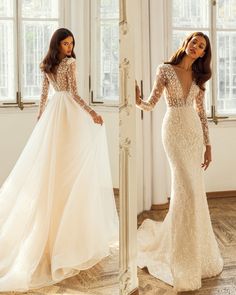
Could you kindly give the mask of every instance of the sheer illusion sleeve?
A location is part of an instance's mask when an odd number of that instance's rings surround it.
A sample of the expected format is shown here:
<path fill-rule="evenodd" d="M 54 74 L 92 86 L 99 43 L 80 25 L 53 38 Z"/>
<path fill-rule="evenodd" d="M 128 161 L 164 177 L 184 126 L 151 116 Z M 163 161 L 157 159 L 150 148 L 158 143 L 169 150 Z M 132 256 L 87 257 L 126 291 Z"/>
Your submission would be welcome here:
<path fill-rule="evenodd" d="M 43 72 L 42 88 L 41 92 L 41 96 L 39 106 L 39 114 L 42 114 L 45 108 L 46 103 L 48 98 L 49 85 L 49 81 L 47 76 L 45 72 Z"/>
<path fill-rule="evenodd" d="M 204 141 L 205 145 L 210 145 L 209 132 L 207 117 L 204 104 L 204 91 L 202 90 L 200 90 L 196 98 L 196 110 L 199 116 L 201 123 L 203 131 Z"/>
<path fill-rule="evenodd" d="M 69 92 L 72 94 L 73 98 L 86 112 L 90 113 L 94 110 L 79 96 L 77 88 L 76 73 L 76 63 L 75 59 L 69 62 L 68 76 Z"/>
<path fill-rule="evenodd" d="M 156 104 L 159 100 L 163 92 L 164 88 L 166 84 L 165 73 L 162 65 L 160 65 L 157 69 L 155 80 L 153 85 L 152 90 L 150 94 L 148 99 L 145 101 L 142 100 L 141 104 L 136 106 L 138 107 L 138 108 L 149 111 L 153 109 Z"/>

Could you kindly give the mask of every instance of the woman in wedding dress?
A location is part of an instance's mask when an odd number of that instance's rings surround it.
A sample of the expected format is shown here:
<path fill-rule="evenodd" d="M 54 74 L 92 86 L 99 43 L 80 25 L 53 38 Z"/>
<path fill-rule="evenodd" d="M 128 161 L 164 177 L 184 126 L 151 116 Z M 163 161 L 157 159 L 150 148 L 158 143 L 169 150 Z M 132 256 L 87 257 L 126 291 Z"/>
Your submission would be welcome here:
<path fill-rule="evenodd" d="M 204 105 L 205 82 L 210 79 L 211 75 L 210 63 L 211 59 L 211 49 L 209 39 L 206 35 L 200 32 L 195 32 L 184 41 L 183 45 L 172 57 L 169 62 L 159 65 L 152 91 L 147 101 L 141 100 L 139 88 L 136 84 L 136 105 L 143 110 L 152 110 L 160 98 L 165 88 L 165 98 L 167 109 L 162 126 L 162 139 L 165 151 L 170 165 L 172 182 L 170 203 L 169 210 L 163 222 L 158 222 L 148 219 L 144 221 L 138 230 L 138 267 L 147 267 L 150 274 L 173 286 L 175 291 L 185 291 L 199 289 L 201 285 L 201 279 L 211 277 L 220 273 L 223 268 L 223 262 L 212 227 L 209 212 L 204 185 L 202 169 L 206 170 L 211 160 L 211 147 L 209 137 L 207 118 Z M 203 148 L 205 144 L 204 159 L 202 165 Z"/>
<path fill-rule="evenodd" d="M 41 65 L 43 73 L 43 86 L 37 123 L 24 149 L 10 174 L 2 186 L 0 192 L 0 291 L 24 291 L 31 289 L 53 284 L 76 274 L 81 270 L 89 269 L 110 253 L 110 247 L 118 241 L 118 221 L 114 198 L 109 162 L 105 128 L 102 118 L 81 99 L 77 92 L 75 55 L 73 50 L 75 44 L 73 34 L 65 28 L 57 30 L 52 37 L 49 50 Z M 53 86 L 55 93 L 46 105 L 48 95 L 49 83 Z"/>

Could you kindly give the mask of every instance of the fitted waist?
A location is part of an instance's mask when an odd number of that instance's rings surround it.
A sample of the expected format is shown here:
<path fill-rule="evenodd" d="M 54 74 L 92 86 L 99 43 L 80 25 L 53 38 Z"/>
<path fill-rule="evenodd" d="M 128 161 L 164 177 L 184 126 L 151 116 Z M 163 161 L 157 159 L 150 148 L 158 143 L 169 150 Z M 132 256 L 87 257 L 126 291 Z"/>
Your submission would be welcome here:
<path fill-rule="evenodd" d="M 173 110 L 176 111 L 174 110 L 187 109 L 194 109 L 194 106 L 192 105 L 176 105 L 178 106 L 174 105 L 169 106 L 171 105 L 167 105 L 167 109 L 169 110 Z"/>
<path fill-rule="evenodd" d="M 55 90 L 55 93 L 69 93 L 69 91 L 65 90 Z"/>

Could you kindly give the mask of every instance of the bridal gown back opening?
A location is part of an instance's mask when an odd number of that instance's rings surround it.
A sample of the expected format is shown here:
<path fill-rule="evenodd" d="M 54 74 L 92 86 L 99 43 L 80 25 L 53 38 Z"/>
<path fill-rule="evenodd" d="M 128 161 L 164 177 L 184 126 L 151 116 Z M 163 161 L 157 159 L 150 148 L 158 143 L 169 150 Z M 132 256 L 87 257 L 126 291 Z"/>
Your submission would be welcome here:
<path fill-rule="evenodd" d="M 56 75 L 44 73 L 42 94 L 40 102 L 40 108 L 43 112 L 13 169 L 0 189 L 0 291 L 23 291 L 33 288 L 37 288 L 55 283 L 75 274 L 82 270 L 90 268 L 110 253 L 110 246 L 118 241 L 118 221 L 114 198 L 109 162 L 105 127 L 94 123 L 89 113 L 92 109 L 78 96 L 76 82 L 76 63 L 74 58 L 65 57 L 60 63 L 57 69 Z M 49 83 L 53 86 L 55 93 L 46 105 L 48 93 Z"/>
<path fill-rule="evenodd" d="M 194 81 L 188 89 L 181 84 L 180 74 L 175 67 L 170 64 L 161 64 L 158 68 L 153 88 L 150 96 L 147 101 L 142 101 L 140 108 L 146 110 L 152 110 L 165 89 L 165 98 L 167 109 L 162 126 L 162 140 L 171 170 L 171 194 L 169 210 L 163 222 L 158 222 L 148 219 L 144 221 L 138 230 L 138 266 L 142 268 L 146 266 L 152 275 L 173 286 L 175 290 L 180 291 L 194 290 L 201 287 L 201 279 L 214 276 L 220 273 L 223 267 L 223 262 L 215 236 L 212 228 L 205 191 L 203 173 L 201 166 L 203 155 L 203 146 L 209 144 L 207 117 L 204 107 L 204 93 Z"/>

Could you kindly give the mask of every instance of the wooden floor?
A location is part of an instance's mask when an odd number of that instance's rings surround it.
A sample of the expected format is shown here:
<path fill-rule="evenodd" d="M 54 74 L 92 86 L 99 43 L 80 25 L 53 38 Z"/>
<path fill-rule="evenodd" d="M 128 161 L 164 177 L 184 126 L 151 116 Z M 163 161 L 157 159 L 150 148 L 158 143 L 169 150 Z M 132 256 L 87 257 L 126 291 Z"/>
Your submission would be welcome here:
<path fill-rule="evenodd" d="M 54 285 L 26 292 L 5 292 L 0 294 L 9 295 L 21 295 L 25 294 L 30 295 L 49 295 L 60 294 L 67 295 L 71 294 L 82 295 L 119 295 L 118 268 L 118 257 L 119 259 L 118 247 L 114 252 L 112 256 L 107 257 L 93 267 L 88 270 L 82 271 L 79 274 L 72 277 L 64 280 Z"/>
<path fill-rule="evenodd" d="M 147 271 L 145 270 L 138 269 L 139 285 L 139 295 L 168 295 L 181 294 L 188 295 L 186 294 L 197 295 L 236 295 L 236 197 L 230 197 L 228 198 L 223 198 L 209 199 L 208 201 L 213 228 L 224 260 L 224 267 L 223 271 L 219 276 L 209 279 L 202 280 L 202 288 L 197 291 L 189 292 L 173 292 L 172 287 L 149 275 Z M 168 210 L 150 210 L 142 213 L 138 218 L 138 224 L 141 224 L 145 218 L 149 218 L 160 221 L 163 220 Z"/>
<path fill-rule="evenodd" d="M 118 278 L 119 272 L 119 249 L 117 243 L 111 250 L 111 255 L 105 258 L 100 262 L 93 267 L 87 270 L 79 272 L 78 274 L 70 278 L 64 280 L 54 285 L 39 289 L 26 292 L 10 292 L 0 293 L 0 294 L 9 295 L 15 294 L 16 295 L 21 295 L 25 294 L 30 295 L 49 295 L 60 294 L 67 295 L 71 294 L 82 295 L 119 295 L 119 282 Z M 116 206 L 119 214 L 119 197 L 115 191 L 115 196 Z"/>
<path fill-rule="evenodd" d="M 177 294 L 190 295 L 236 295 L 236 197 L 230 198 L 220 198 L 208 200 L 211 217 L 214 230 L 217 239 L 219 243 L 220 249 L 224 259 L 224 270 L 218 277 L 202 280 L 202 289 L 192 292 L 173 292 L 172 287 L 149 275 L 147 271 L 138 269 L 139 285 L 139 295 L 173 295 Z M 40 289 L 24 293 L 12 292 L 3 294 L 35 294 L 39 295 L 52 294 L 103 295 L 119 295 L 118 270 L 118 249 L 116 249 L 113 255 L 105 259 L 90 270 L 81 272 L 76 276 L 65 280 L 53 286 Z M 163 220 L 168 210 L 150 210 L 142 213 L 137 220 L 140 225 L 145 218 L 151 218 L 158 221 Z M 117 206 L 119 208 L 118 196 L 116 196 Z"/>

